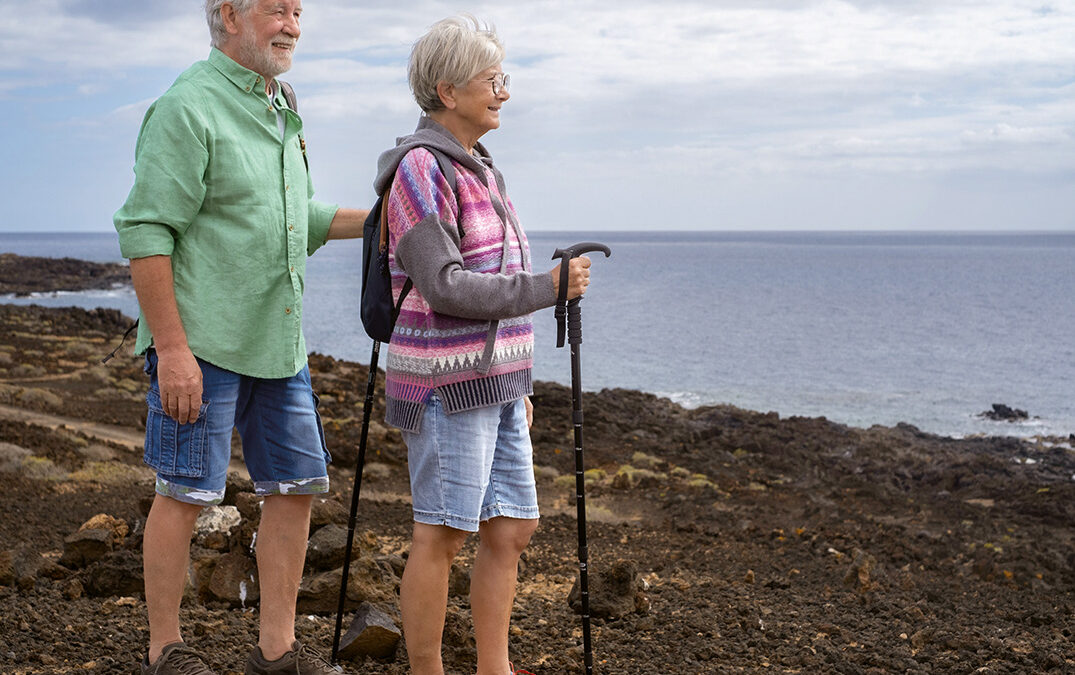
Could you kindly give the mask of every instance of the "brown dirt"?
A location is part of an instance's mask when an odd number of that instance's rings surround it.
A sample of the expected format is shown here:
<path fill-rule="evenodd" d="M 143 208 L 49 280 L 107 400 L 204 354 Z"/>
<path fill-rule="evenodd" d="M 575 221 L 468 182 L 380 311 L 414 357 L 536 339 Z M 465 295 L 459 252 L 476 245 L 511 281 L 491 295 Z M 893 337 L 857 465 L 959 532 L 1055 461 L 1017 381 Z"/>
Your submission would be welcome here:
<path fill-rule="evenodd" d="M 913 427 L 854 429 L 820 419 L 789 418 L 720 406 L 688 410 L 642 392 L 609 390 L 585 396 L 591 569 L 598 573 L 621 561 L 633 561 L 647 584 L 648 611 L 593 622 L 595 673 L 1075 673 L 1075 540 L 1075 456 L 1055 438 L 1030 442 L 1004 438 L 953 440 L 923 434 Z M 91 583 L 84 572 L 57 565 L 66 537 L 97 512 L 110 514 L 132 525 L 123 550 L 136 564 L 144 506 L 153 489 L 135 448 L 85 423 L 105 423 L 137 435 L 144 421 L 144 381 L 137 358 L 122 355 L 104 367 L 98 364 L 130 322 L 115 311 L 0 306 L 0 405 L 0 441 L 33 453 L 16 466 L 0 464 L 0 552 L 11 551 L 17 574 L 0 588 L 0 673 L 132 673 L 146 641 L 145 607 L 139 593 L 93 598 L 78 589 Z M 577 572 L 569 389 L 539 382 L 533 433 L 544 517 L 521 571 L 511 644 L 516 664 L 542 674 L 579 673 L 580 622 L 566 601 Z M 398 434 L 374 424 L 370 459 L 388 468 L 365 478 L 358 526 L 381 553 L 405 553 L 410 524 L 404 452 Z M 331 451 L 333 490 L 348 505 L 367 370 L 360 365 L 313 354 L 311 362 Z M 192 603 L 183 609 L 188 641 L 208 653 L 221 672 L 238 672 L 256 633 L 256 611 Z M 452 597 L 445 652 L 449 673 L 475 672 L 465 597 Z M 327 651 L 332 639 L 332 615 L 302 615 L 300 634 Z M 405 646 L 390 660 L 348 664 L 351 673 L 406 673 Z M 46 416 L 13 418 L 12 407 Z"/>

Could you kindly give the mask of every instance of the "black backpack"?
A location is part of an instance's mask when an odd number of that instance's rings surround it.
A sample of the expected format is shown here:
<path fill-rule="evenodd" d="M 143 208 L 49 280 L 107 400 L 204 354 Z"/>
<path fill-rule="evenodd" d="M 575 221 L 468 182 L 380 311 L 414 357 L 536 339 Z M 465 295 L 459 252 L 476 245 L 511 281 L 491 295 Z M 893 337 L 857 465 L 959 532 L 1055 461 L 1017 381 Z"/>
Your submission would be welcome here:
<path fill-rule="evenodd" d="M 403 301 L 413 286 L 412 280 L 407 277 L 397 302 L 393 305 L 391 277 L 388 260 L 388 243 L 387 210 L 385 206 L 386 195 L 379 196 L 364 222 L 362 264 L 361 318 L 365 330 L 372 339 L 379 342 L 389 342 Z M 452 191 L 458 199 L 455 169 L 447 155 L 431 147 L 426 147 L 434 156 Z M 461 221 L 458 226 L 460 239 L 464 236 Z"/>

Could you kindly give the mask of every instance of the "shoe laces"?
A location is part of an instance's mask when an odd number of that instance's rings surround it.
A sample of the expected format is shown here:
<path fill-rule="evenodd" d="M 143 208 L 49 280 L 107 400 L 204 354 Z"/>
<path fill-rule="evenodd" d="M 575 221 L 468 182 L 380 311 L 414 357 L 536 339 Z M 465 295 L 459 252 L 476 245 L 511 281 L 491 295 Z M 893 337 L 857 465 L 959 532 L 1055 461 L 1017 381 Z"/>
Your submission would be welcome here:
<path fill-rule="evenodd" d="M 512 675 L 535 675 L 535 674 L 525 670 L 520 669 L 518 670 L 515 669 L 513 664 L 509 663 L 509 667 Z"/>
<path fill-rule="evenodd" d="M 168 655 L 168 662 L 177 670 L 183 672 L 187 672 L 191 675 L 201 675 L 208 674 L 212 672 L 207 666 L 205 662 L 197 652 L 191 648 L 184 646 L 172 649 Z M 189 668 L 189 670 L 180 670 Z"/>
<path fill-rule="evenodd" d="M 328 668 L 330 672 L 340 673 L 344 672 L 341 666 L 333 664 L 322 656 L 317 650 L 302 643 L 301 643 L 295 660 L 296 668 L 296 673 L 300 672 L 297 667 L 304 661 L 314 661 L 320 667 Z"/>

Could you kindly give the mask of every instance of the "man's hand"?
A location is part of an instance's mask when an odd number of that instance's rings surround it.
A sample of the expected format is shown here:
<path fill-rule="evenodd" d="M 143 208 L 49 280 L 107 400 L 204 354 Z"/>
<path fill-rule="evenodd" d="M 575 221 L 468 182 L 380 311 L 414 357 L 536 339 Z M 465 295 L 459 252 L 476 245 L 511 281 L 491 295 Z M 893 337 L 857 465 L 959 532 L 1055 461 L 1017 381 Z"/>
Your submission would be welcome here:
<path fill-rule="evenodd" d="M 165 351 L 157 350 L 157 374 L 162 406 L 166 414 L 181 424 L 192 423 L 198 419 L 202 398 L 202 372 L 194 356 L 188 348 Z"/>
<path fill-rule="evenodd" d="M 587 256 L 580 256 L 571 259 L 569 264 L 568 279 L 567 299 L 570 300 L 580 296 L 584 293 L 589 284 L 590 278 L 590 267 L 592 262 Z M 560 287 L 560 277 L 561 263 L 551 270 L 555 294 L 559 297 Z"/>
<path fill-rule="evenodd" d="M 526 413 L 526 417 L 528 429 L 532 428 L 533 422 L 533 415 L 534 407 L 529 396 L 524 396 L 524 402 Z"/>

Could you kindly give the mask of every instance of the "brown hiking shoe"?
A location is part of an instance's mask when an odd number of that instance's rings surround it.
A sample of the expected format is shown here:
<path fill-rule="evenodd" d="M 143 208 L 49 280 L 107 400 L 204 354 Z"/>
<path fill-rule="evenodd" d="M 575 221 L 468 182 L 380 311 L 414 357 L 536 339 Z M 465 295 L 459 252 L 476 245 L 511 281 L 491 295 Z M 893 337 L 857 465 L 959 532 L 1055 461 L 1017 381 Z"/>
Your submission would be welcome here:
<path fill-rule="evenodd" d="M 141 667 L 141 675 L 218 675 L 208 667 L 199 654 L 182 642 L 177 642 L 164 647 L 161 655 L 152 666 L 148 664 L 148 656 L 144 658 Z"/>
<path fill-rule="evenodd" d="M 295 641 L 292 646 L 292 651 L 286 653 L 281 658 L 274 661 L 268 661 L 264 658 L 260 647 L 256 646 L 248 658 L 245 671 L 246 675 L 339 675 L 344 672 L 341 667 L 332 665 L 317 652 L 311 648 L 303 645 L 299 641 Z"/>

